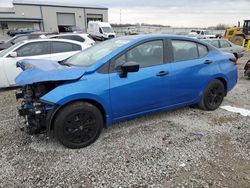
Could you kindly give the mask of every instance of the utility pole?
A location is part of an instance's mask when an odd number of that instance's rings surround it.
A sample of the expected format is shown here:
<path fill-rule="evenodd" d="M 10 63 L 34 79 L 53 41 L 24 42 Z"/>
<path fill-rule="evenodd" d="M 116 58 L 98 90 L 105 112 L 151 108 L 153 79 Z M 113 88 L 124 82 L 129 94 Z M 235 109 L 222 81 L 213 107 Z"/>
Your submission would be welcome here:
<path fill-rule="evenodd" d="M 122 22 L 122 10 L 120 8 L 120 26 Z"/>

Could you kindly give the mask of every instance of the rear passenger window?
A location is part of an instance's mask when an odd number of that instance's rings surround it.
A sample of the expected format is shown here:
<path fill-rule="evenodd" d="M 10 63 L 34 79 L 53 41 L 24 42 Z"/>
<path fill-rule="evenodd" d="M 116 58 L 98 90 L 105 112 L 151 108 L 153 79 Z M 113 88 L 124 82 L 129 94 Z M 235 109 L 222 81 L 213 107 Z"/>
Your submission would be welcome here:
<path fill-rule="evenodd" d="M 183 61 L 196 59 L 201 58 L 207 55 L 209 51 L 208 50 L 207 46 L 190 41 L 172 40 L 173 53 L 174 57 L 174 61 Z"/>
<path fill-rule="evenodd" d="M 81 47 L 78 45 L 70 43 L 64 42 L 52 42 L 51 46 L 52 52 L 50 53 L 57 53 L 68 52 L 81 50 Z"/>
<path fill-rule="evenodd" d="M 80 45 L 74 44 L 73 45 L 73 50 L 76 51 L 81 51 L 82 50 Z"/>
<path fill-rule="evenodd" d="M 221 49 L 222 48 L 226 48 L 231 47 L 231 44 L 228 42 L 224 40 L 220 40 Z"/>
<path fill-rule="evenodd" d="M 217 48 L 219 48 L 219 41 L 218 40 L 214 40 L 213 42 L 212 40 L 210 44 Z"/>
<path fill-rule="evenodd" d="M 72 40 L 80 42 L 85 42 L 85 39 L 79 36 L 73 35 L 71 36 L 71 40 Z"/>
<path fill-rule="evenodd" d="M 197 44 L 195 42 L 187 41 L 176 40 L 172 40 L 173 53 L 174 57 L 174 61 L 182 61 L 195 59 L 199 58 L 199 56 L 197 48 Z"/>
<path fill-rule="evenodd" d="M 207 47 L 201 44 L 198 44 L 199 57 L 201 58 L 202 57 L 206 56 L 208 54 L 208 50 Z"/>
<path fill-rule="evenodd" d="M 75 35 L 61 35 L 63 36 L 58 36 L 58 38 L 72 40 L 80 42 L 85 42 L 85 39 L 79 36 Z"/>

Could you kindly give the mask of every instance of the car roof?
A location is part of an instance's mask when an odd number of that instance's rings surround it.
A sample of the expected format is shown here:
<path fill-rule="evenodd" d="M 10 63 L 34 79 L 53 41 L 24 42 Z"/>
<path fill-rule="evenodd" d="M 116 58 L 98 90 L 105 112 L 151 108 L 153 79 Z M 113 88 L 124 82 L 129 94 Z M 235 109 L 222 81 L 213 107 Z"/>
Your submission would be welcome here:
<path fill-rule="evenodd" d="M 68 36 L 72 35 L 79 36 L 84 36 L 85 37 L 89 35 L 90 34 L 84 33 L 66 33 L 64 34 L 59 34 L 50 36 L 50 37 L 63 36 Z"/>
<path fill-rule="evenodd" d="M 188 37 L 184 36 L 177 35 L 163 34 L 148 34 L 144 35 L 131 35 L 114 38 L 117 40 L 130 40 L 130 44 L 128 44 L 128 45 L 147 40 L 162 39 L 166 39 L 181 40 L 194 42 L 207 46 L 209 49 L 214 50 L 218 50 L 215 47 L 208 43 L 199 39 L 195 38 Z"/>
<path fill-rule="evenodd" d="M 18 34 L 13 37 L 14 38 L 15 37 L 28 36 L 32 36 L 39 35 L 37 36 L 41 35 L 45 35 L 47 33 L 40 32 L 42 33 L 36 33 L 22 34 Z"/>
<path fill-rule="evenodd" d="M 72 40 L 64 39 L 57 39 L 49 38 L 46 38 L 42 39 L 36 39 L 26 40 L 22 41 L 25 43 L 38 42 L 48 41 L 49 43 L 49 41 L 60 42 L 65 42 L 77 44 L 82 46 L 84 43 Z"/>
<path fill-rule="evenodd" d="M 174 39 L 187 40 L 197 42 L 203 42 L 200 40 L 184 36 L 177 35 L 163 34 L 147 34 L 145 35 L 131 35 L 119 37 L 116 39 L 129 40 L 144 40 L 158 38 Z"/>
<path fill-rule="evenodd" d="M 227 39 L 221 38 L 212 38 L 208 39 L 203 39 L 201 40 L 207 41 L 211 41 L 220 40 L 224 40 L 229 41 Z"/>

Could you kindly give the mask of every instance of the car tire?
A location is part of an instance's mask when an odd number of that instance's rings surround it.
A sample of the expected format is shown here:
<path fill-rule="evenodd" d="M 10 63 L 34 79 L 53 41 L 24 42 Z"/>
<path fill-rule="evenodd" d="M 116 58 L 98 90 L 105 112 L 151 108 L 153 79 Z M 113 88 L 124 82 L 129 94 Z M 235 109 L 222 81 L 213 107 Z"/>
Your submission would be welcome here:
<path fill-rule="evenodd" d="M 216 79 L 215 79 L 208 85 L 204 92 L 201 100 L 198 105 L 201 109 L 205 110 L 210 111 L 216 110 L 220 106 L 223 101 L 224 98 L 226 94 L 225 87 L 223 83 L 220 80 Z"/>
<path fill-rule="evenodd" d="M 69 148 L 73 149 L 77 149 L 82 148 L 88 146 L 96 141 L 100 135 L 103 128 L 103 118 L 102 114 L 98 108 L 92 104 L 87 102 L 75 102 L 68 105 L 58 112 L 54 122 L 54 132 L 55 136 L 59 141 L 63 145 Z"/>

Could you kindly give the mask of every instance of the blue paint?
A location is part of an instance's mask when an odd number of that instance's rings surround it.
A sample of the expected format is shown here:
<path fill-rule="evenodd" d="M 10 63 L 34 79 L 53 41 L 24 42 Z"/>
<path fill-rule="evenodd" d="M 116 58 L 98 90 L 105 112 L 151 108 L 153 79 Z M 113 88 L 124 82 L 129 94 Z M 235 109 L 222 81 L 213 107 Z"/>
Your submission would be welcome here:
<path fill-rule="evenodd" d="M 52 81 L 70 80 L 74 80 L 78 79 L 85 73 L 86 69 L 87 68 L 79 67 L 72 67 L 60 65 L 57 61 L 39 60 L 24 60 L 17 62 L 17 67 L 19 67 L 23 69 L 21 70 L 26 70 L 20 74 L 16 79 L 17 86 L 18 85 L 26 85 L 39 82 Z"/>

